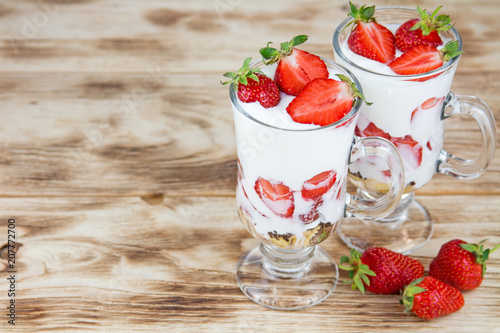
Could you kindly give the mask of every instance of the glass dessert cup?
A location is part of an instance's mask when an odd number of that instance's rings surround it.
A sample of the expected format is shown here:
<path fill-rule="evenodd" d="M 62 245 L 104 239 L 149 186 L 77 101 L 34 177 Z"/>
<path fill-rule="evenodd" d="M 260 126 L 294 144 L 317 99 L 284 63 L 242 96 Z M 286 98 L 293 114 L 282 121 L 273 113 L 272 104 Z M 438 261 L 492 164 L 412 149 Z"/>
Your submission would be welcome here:
<path fill-rule="evenodd" d="M 403 190 L 404 174 L 402 162 L 396 148 L 389 141 L 379 138 L 358 138 L 353 135 L 362 100 L 357 100 L 351 111 L 342 119 L 328 126 L 303 129 L 290 129 L 279 125 L 278 117 L 270 122 L 276 126 L 259 121 L 246 111 L 247 106 L 238 99 L 235 92 L 235 87 L 231 84 L 230 92 L 236 132 L 238 163 L 238 176 L 236 193 L 240 220 L 251 235 L 259 240 L 259 245 L 252 249 L 239 260 L 236 270 L 236 279 L 241 290 L 250 298 L 259 304 L 276 309 L 299 309 L 315 305 L 327 297 L 335 288 L 338 278 L 338 269 L 334 260 L 317 245 L 332 235 L 344 216 L 369 217 L 373 218 L 387 216 L 396 208 Z M 377 199 L 362 200 L 348 194 L 346 190 L 348 165 L 363 156 L 380 156 L 391 169 L 391 180 L 386 193 Z M 330 71 L 348 76 L 359 87 L 357 80 L 345 69 L 330 61 L 323 59 Z M 262 62 L 254 62 L 252 66 L 263 67 Z"/>
<path fill-rule="evenodd" d="M 373 246 L 382 246 L 398 252 L 407 254 L 421 247 L 431 238 L 433 230 L 433 222 L 429 213 L 414 197 L 414 192 L 429 182 L 436 173 L 447 174 L 460 179 L 470 179 L 477 178 L 485 172 L 494 155 L 496 140 L 496 127 L 493 115 L 487 104 L 476 97 L 455 95 L 450 90 L 454 74 L 459 61 L 460 55 L 452 59 L 439 68 L 423 74 L 405 76 L 376 72 L 374 68 L 382 64 L 370 65 L 371 60 L 367 60 L 351 52 L 345 44 L 351 30 L 347 25 L 352 22 L 352 18 L 341 23 L 334 32 L 333 47 L 336 61 L 344 66 L 356 76 L 362 85 L 366 100 L 373 103 L 370 107 L 362 104 L 355 134 L 362 136 L 382 136 L 395 144 L 401 155 L 405 168 L 405 190 L 398 207 L 391 215 L 380 219 L 348 219 L 338 228 L 338 233 L 345 243 L 360 251 Z M 444 130 L 444 120 L 454 114 L 467 114 L 475 119 L 480 129 L 482 146 L 476 159 L 462 159 L 451 154 L 443 149 Z M 376 198 L 386 193 L 387 167 L 375 158 L 360 160 L 349 167 L 349 179 L 358 188 L 357 195 L 362 198 Z M 398 7 L 384 7 L 376 10 L 375 15 L 377 22 L 388 27 L 401 24 L 409 19 L 419 17 L 416 10 Z M 462 51 L 462 43 L 461 38 L 455 27 L 441 34 L 445 42 L 451 40 L 457 41 Z"/>

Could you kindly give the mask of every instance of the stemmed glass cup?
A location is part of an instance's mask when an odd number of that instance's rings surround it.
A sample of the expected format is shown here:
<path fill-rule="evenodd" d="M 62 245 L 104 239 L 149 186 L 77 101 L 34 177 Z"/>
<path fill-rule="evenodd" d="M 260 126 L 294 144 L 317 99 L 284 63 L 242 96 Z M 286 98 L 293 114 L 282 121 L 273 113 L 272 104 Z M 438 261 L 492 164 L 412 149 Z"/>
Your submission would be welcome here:
<path fill-rule="evenodd" d="M 405 168 L 405 189 L 399 205 L 391 215 L 384 218 L 370 219 L 349 218 L 338 228 L 338 234 L 348 245 L 361 251 L 372 246 L 382 246 L 401 253 L 410 253 L 425 244 L 431 237 L 433 230 L 433 222 L 427 210 L 414 197 L 414 192 L 429 182 L 436 173 L 447 174 L 460 179 L 472 179 L 478 177 L 484 173 L 493 157 L 496 143 L 496 127 L 494 118 L 490 109 L 486 103 L 476 97 L 456 95 L 449 91 L 461 55 L 443 64 L 440 68 L 419 75 L 409 75 L 383 74 L 367 67 L 366 59 L 352 52 L 346 44 L 352 25 L 347 27 L 354 19 L 350 18 L 341 23 L 334 32 L 333 43 L 336 62 L 343 65 L 356 76 L 361 83 L 366 100 L 374 104 L 362 105 L 355 132 L 359 136 L 381 136 L 393 142 L 400 152 Z M 455 114 L 464 114 L 473 117 L 480 128 L 482 146 L 476 159 L 464 159 L 454 156 L 443 149 L 444 129 L 444 120 Z M 349 166 L 349 178 L 358 188 L 357 195 L 362 198 L 377 198 L 387 191 L 390 173 L 383 161 L 375 157 L 360 159 Z M 396 7 L 386 7 L 375 10 L 375 16 L 378 23 L 393 29 L 409 19 L 421 17 L 415 9 Z M 445 42 L 456 41 L 462 51 L 462 41 L 455 27 L 441 34 Z"/>
<path fill-rule="evenodd" d="M 307 129 L 287 128 L 278 115 L 272 116 L 267 123 L 257 119 L 248 112 L 248 104 L 240 102 L 235 92 L 235 86 L 230 85 L 230 93 L 236 132 L 238 162 L 237 197 L 239 217 L 250 234 L 258 240 L 259 244 L 244 255 L 237 265 L 236 276 L 238 284 L 242 291 L 255 302 L 276 309 L 298 309 L 314 305 L 326 298 L 335 288 L 339 276 L 336 262 L 318 245 L 331 235 L 345 216 L 354 216 L 360 218 L 373 218 L 387 216 L 396 207 L 403 190 L 404 176 L 402 162 L 393 144 L 383 138 L 360 138 L 353 136 L 362 100 L 358 99 L 349 113 L 342 119 L 328 126 Z M 365 156 L 378 156 L 384 160 L 391 173 L 386 193 L 379 198 L 362 200 L 347 193 L 346 188 L 348 165 Z M 357 80 L 349 71 L 331 61 L 324 59 L 330 72 L 348 76 L 361 91 Z M 262 68 L 272 78 L 275 67 L 265 66 L 260 62 L 255 62 L 250 66 Z"/>

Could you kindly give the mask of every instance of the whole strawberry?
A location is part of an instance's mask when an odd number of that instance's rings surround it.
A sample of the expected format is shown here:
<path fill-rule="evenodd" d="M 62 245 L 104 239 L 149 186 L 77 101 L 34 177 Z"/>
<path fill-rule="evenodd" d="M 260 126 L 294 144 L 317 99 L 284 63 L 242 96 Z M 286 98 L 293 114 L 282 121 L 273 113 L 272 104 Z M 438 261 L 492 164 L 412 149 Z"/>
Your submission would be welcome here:
<path fill-rule="evenodd" d="M 464 298 L 461 291 L 431 276 L 425 276 L 427 277 L 418 279 L 410 283 L 404 290 L 400 303 L 405 306 L 405 312 L 411 311 L 421 318 L 429 320 L 455 312 L 462 308 L 464 304 Z"/>
<path fill-rule="evenodd" d="M 384 26 L 377 23 L 374 16 L 375 6 L 368 7 L 362 6 L 359 9 L 350 2 L 351 11 L 347 14 L 353 17 L 353 27 L 347 41 L 349 48 L 355 53 L 362 56 L 385 64 L 390 62 L 395 58 L 396 50 L 394 36 L 391 31 Z"/>
<path fill-rule="evenodd" d="M 434 277 L 460 290 L 471 290 L 480 286 L 483 280 L 486 269 L 486 263 L 491 253 L 500 247 L 500 244 L 492 249 L 484 249 L 482 244 L 485 240 L 482 241 L 477 244 L 471 244 L 459 239 L 455 239 L 443 244 L 438 254 L 430 264 L 429 275 Z"/>
<path fill-rule="evenodd" d="M 259 51 L 262 56 L 263 60 L 266 65 L 277 63 L 277 66 L 274 78 L 280 90 L 289 95 L 297 96 L 302 90 L 306 84 L 317 78 L 329 78 L 329 73 L 327 67 L 323 60 L 318 56 L 296 48 L 296 46 L 300 45 L 307 41 L 308 36 L 304 35 L 299 35 L 292 38 L 289 42 L 280 43 L 280 51 L 269 46 L 270 43 Z"/>
<path fill-rule="evenodd" d="M 349 271 L 349 275 L 351 279 L 352 289 L 359 289 L 363 294 L 365 289 L 374 293 L 381 294 L 395 294 L 400 292 L 407 285 L 414 280 L 422 277 L 424 273 L 424 266 L 417 260 L 382 247 L 373 247 L 365 250 L 362 254 L 352 248 L 350 257 L 344 256 L 340 258 L 341 265 L 339 268 Z M 348 262 L 351 266 L 342 266 Z"/>
<path fill-rule="evenodd" d="M 230 84 L 232 83 L 237 84 L 237 95 L 240 100 L 245 103 L 258 102 L 265 108 L 275 107 L 279 102 L 281 97 L 278 87 L 274 81 L 265 75 L 258 69 L 249 67 L 252 58 L 247 58 L 237 73 L 228 72 L 222 75 L 232 80 L 220 83 L 225 84 Z"/>
<path fill-rule="evenodd" d="M 439 33 L 449 30 L 452 27 L 451 22 L 451 18 L 447 15 L 440 15 L 436 16 L 437 12 L 443 7 L 441 6 L 437 7 L 435 11 L 430 15 L 424 10 L 417 6 L 417 10 L 421 17 L 409 20 L 402 24 L 397 30 L 395 34 L 395 44 L 399 50 L 405 53 L 412 49 L 415 45 L 428 45 L 436 48 L 443 43 Z"/>

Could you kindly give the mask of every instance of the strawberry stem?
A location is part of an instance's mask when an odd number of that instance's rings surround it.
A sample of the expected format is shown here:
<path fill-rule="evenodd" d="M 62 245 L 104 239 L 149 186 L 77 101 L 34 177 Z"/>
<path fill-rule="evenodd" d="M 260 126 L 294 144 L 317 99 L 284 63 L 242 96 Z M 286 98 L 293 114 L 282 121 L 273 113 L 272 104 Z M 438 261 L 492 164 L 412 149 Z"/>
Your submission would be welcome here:
<path fill-rule="evenodd" d="M 473 253 L 476 259 L 476 263 L 482 265 L 482 275 L 484 278 L 484 275 L 486 271 L 486 262 L 489 258 L 489 255 L 496 250 L 500 248 L 500 244 L 496 245 L 493 249 L 484 249 L 483 243 L 488 239 L 485 239 L 476 244 L 468 243 L 464 243 L 460 244 L 460 247 L 467 251 Z"/>
<path fill-rule="evenodd" d="M 421 29 L 424 36 L 428 35 L 434 30 L 438 32 L 438 33 L 443 32 L 448 30 L 454 26 L 454 24 L 450 25 L 451 24 L 451 20 L 450 16 L 446 15 L 440 15 L 436 16 L 437 12 L 443 7 L 441 6 L 437 7 L 434 11 L 430 16 L 426 11 L 417 6 L 417 10 L 421 17 L 421 20 L 414 25 L 410 30 L 414 30 Z"/>
<path fill-rule="evenodd" d="M 440 51 L 440 55 L 443 61 L 444 62 L 448 61 L 461 54 L 464 51 L 459 51 L 459 45 L 457 41 L 449 41 Z"/>
<path fill-rule="evenodd" d="M 294 47 L 302 44 L 307 41 L 308 37 L 307 35 L 299 35 L 294 37 L 288 42 L 280 43 L 280 51 L 274 48 L 269 46 L 273 42 L 268 42 L 267 46 L 260 49 L 259 52 L 263 59 L 264 64 L 269 65 L 277 62 L 288 55 L 292 54 Z"/>
<path fill-rule="evenodd" d="M 349 271 L 349 276 L 351 280 L 344 282 L 353 284 L 351 286 L 352 290 L 358 289 L 364 294 L 365 290 L 364 283 L 369 287 L 370 283 L 368 276 L 374 276 L 376 275 L 367 265 L 362 263 L 360 259 L 361 253 L 354 249 L 351 249 L 350 253 L 350 257 L 346 256 L 342 256 L 340 259 L 340 264 L 339 268 L 345 270 Z M 347 262 L 350 266 L 344 266 Z"/>
<path fill-rule="evenodd" d="M 423 281 L 423 278 L 420 278 L 413 281 L 407 286 L 405 288 L 403 292 L 402 296 L 400 300 L 400 304 L 405 306 L 405 312 L 408 313 L 413 307 L 414 294 L 415 295 L 426 291 L 426 289 L 418 286 L 417 285 Z"/>
<path fill-rule="evenodd" d="M 349 2 L 351 11 L 348 14 L 348 16 L 354 17 L 354 21 L 348 24 L 347 26 L 353 23 L 356 25 L 360 22 L 364 22 L 367 23 L 372 22 L 376 22 L 375 17 L 374 19 L 375 6 L 366 7 L 366 5 L 361 6 L 359 9 L 350 1 Z"/>
<path fill-rule="evenodd" d="M 368 102 L 367 102 L 363 94 L 359 91 L 354 82 L 347 77 L 347 76 L 340 74 L 336 74 L 340 79 L 342 81 L 346 83 L 350 86 L 351 90 L 351 94 L 352 94 L 354 98 L 358 98 L 362 99 L 365 103 L 365 104 L 369 106 L 373 104 L 374 103 Z M 353 104 L 354 106 L 355 101 L 354 99 Z"/>
<path fill-rule="evenodd" d="M 249 84 L 248 83 L 248 78 L 259 82 L 259 79 L 256 73 L 264 74 L 261 70 L 257 68 L 250 68 L 249 66 L 252 58 L 246 58 L 243 63 L 242 67 L 235 73 L 231 72 L 227 72 L 222 75 L 230 79 L 230 80 L 224 82 L 220 81 L 221 84 L 225 85 L 233 83 L 237 83 L 245 85 Z"/>

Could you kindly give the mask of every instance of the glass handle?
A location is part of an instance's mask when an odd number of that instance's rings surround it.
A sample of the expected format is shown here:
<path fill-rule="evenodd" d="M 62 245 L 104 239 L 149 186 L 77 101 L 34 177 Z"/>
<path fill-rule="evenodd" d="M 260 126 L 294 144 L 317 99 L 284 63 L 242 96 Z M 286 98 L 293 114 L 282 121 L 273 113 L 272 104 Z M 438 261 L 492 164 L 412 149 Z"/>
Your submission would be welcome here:
<path fill-rule="evenodd" d="M 367 156 L 378 156 L 385 160 L 390 170 L 391 180 L 387 192 L 382 196 L 377 198 L 363 199 L 350 195 L 346 197 L 347 205 L 346 203 L 345 217 L 354 217 L 362 219 L 374 219 L 386 217 L 392 213 L 397 207 L 403 193 L 405 183 L 405 179 L 403 163 L 396 147 L 389 141 L 385 139 L 377 137 L 365 137 L 363 138 L 355 137 L 351 151 L 349 165 L 360 158 Z"/>
<path fill-rule="evenodd" d="M 473 179 L 482 175 L 486 170 L 493 158 L 496 147 L 496 125 L 494 117 L 490 108 L 484 101 L 474 96 L 456 95 L 450 92 L 446 98 L 441 117 L 443 120 L 454 114 L 466 114 L 472 116 L 476 121 L 480 129 L 482 140 L 482 147 L 478 157 L 474 159 L 463 159 L 455 156 L 444 150 L 441 151 L 437 164 L 437 172 L 450 175 L 463 179 Z"/>

